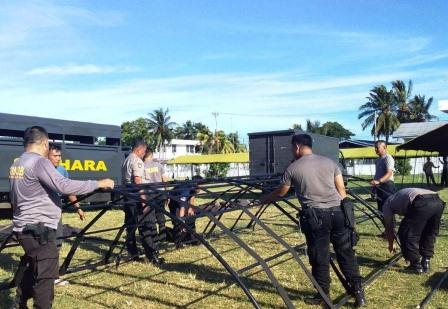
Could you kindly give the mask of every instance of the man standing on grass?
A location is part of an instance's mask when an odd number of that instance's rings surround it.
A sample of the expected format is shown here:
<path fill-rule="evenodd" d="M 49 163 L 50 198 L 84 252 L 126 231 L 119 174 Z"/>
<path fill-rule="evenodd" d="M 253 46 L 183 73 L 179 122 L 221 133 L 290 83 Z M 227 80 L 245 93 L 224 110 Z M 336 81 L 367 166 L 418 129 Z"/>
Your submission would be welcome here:
<path fill-rule="evenodd" d="M 47 131 L 43 128 L 36 125 L 25 130 L 24 137 L 25 152 L 11 165 L 9 173 L 11 203 L 13 207 L 13 233 L 24 250 L 24 254 L 21 258 L 20 265 L 13 280 L 17 283 L 16 308 L 27 308 L 27 302 L 32 297 L 34 301 L 34 308 L 50 309 L 54 298 L 54 280 L 58 278 L 59 265 L 59 252 L 56 246 L 56 231 L 61 215 L 61 205 L 60 195 L 77 195 L 89 193 L 99 188 L 114 188 L 114 183 L 110 178 L 97 181 L 74 181 L 60 175 L 48 159 L 49 144 Z"/>
<path fill-rule="evenodd" d="M 155 209 L 147 206 L 146 202 L 144 203 L 131 201 L 127 200 L 124 207 L 126 231 L 126 239 L 125 241 L 128 252 L 132 259 L 137 261 L 140 260 L 135 235 L 137 225 L 140 219 L 143 220 L 137 228 L 141 237 L 141 240 L 146 256 L 150 263 L 158 266 L 164 263 L 164 259 L 158 257 L 157 238 L 157 229 L 155 213 Z M 144 164 L 142 160 L 146 152 L 147 144 L 141 140 L 136 140 L 133 145 L 131 152 L 125 160 L 122 166 L 122 170 L 123 184 L 131 184 L 138 185 L 143 183 L 144 171 Z M 141 197 L 146 200 L 146 196 L 142 194 Z"/>
<path fill-rule="evenodd" d="M 375 174 L 374 178 L 371 182 L 371 186 L 372 185 L 377 197 L 378 210 L 382 213 L 383 205 L 387 198 L 395 192 L 394 175 L 394 171 L 395 163 L 393 157 L 387 153 L 387 143 L 383 140 L 378 140 L 375 144 L 375 151 L 379 158 L 375 161 Z"/>
<path fill-rule="evenodd" d="M 51 143 L 49 149 L 48 158 L 55 168 L 60 174 L 66 178 L 69 178 L 69 175 L 66 169 L 62 166 L 60 164 L 62 158 L 61 156 L 62 154 L 61 149 L 58 145 Z M 62 244 L 63 231 L 62 214 L 61 218 L 58 224 L 56 235 L 56 244 L 59 251 L 61 250 Z M 85 220 L 85 215 L 78 202 L 72 205 L 77 209 L 77 212 L 81 221 Z M 65 285 L 69 283 L 68 281 L 64 281 L 60 279 L 55 279 L 55 285 Z M 71 202 L 77 201 L 76 195 L 69 195 L 67 199 Z"/>
<path fill-rule="evenodd" d="M 300 214 L 300 224 L 302 231 L 305 235 L 307 244 L 307 251 L 312 270 L 312 275 L 328 296 L 330 289 L 330 276 L 329 272 L 330 256 L 329 247 L 331 242 L 335 251 L 338 263 L 351 288 L 347 292 L 355 297 L 355 303 L 357 307 L 366 306 L 366 302 L 356 257 L 353 247 L 352 230 L 353 226 L 347 224 L 348 219 L 345 210 L 346 194 L 343 177 L 336 163 L 325 157 L 313 154 L 312 147 L 312 137 L 306 134 L 293 135 L 292 142 L 292 151 L 296 160 L 288 166 L 283 175 L 279 186 L 271 193 L 261 198 L 261 203 L 269 203 L 287 194 L 291 186 L 293 186 L 302 207 Z M 305 303 L 318 305 L 325 304 L 322 298 L 318 293 L 315 297 L 306 299 Z"/>
<path fill-rule="evenodd" d="M 417 188 L 405 188 L 390 196 L 386 201 L 383 208 L 384 218 L 384 222 L 386 230 L 386 235 L 389 245 L 389 251 L 395 251 L 394 242 L 394 215 L 404 216 L 399 228 L 398 235 L 400 240 L 401 248 L 404 257 L 410 264 L 407 270 L 413 273 L 419 274 L 430 271 L 430 260 L 434 254 L 434 247 L 436 236 L 438 235 L 441 218 L 443 213 L 445 204 L 439 197 L 437 193 L 429 190 Z"/>
<path fill-rule="evenodd" d="M 435 164 L 431 161 L 429 157 L 427 157 L 427 160 L 423 166 L 423 170 L 425 174 L 428 187 L 429 186 L 430 186 L 432 181 L 433 186 L 434 185 L 436 185 L 436 184 L 433 173 L 433 168 L 439 168 L 433 165 Z"/>
<path fill-rule="evenodd" d="M 153 154 L 152 150 L 148 147 L 145 154 L 143 158 L 144 164 L 144 174 L 142 179 L 142 183 L 168 183 L 168 178 L 165 172 L 163 165 L 158 162 L 154 161 Z M 158 226 L 158 237 L 157 241 L 160 245 L 160 243 L 166 241 L 166 237 L 165 216 L 162 212 L 155 208 L 155 213 L 156 219 Z M 147 202 L 150 208 L 153 203 L 157 203 L 157 201 L 152 200 L 149 195 Z M 162 201 L 157 205 L 164 209 L 166 201 Z"/>

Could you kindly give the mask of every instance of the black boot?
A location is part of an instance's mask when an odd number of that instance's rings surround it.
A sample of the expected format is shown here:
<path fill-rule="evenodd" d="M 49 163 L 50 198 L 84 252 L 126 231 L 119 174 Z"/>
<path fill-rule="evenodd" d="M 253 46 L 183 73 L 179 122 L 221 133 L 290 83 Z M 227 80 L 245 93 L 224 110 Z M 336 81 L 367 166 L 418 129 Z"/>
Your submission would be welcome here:
<path fill-rule="evenodd" d="M 355 307 L 366 307 L 367 305 L 367 303 L 364 292 L 362 288 L 362 287 L 358 289 L 355 289 L 354 293 L 355 303 Z"/>
<path fill-rule="evenodd" d="M 406 271 L 407 272 L 415 274 L 419 274 L 418 275 L 423 273 L 423 270 L 422 265 L 420 261 L 416 261 L 418 262 L 411 262 L 409 266 L 405 269 Z"/>
<path fill-rule="evenodd" d="M 158 252 L 155 252 L 151 255 L 153 256 L 148 257 L 148 262 L 156 266 L 160 266 L 164 264 L 165 260 L 164 258 L 160 258 L 158 255 Z"/>
<path fill-rule="evenodd" d="M 318 306 L 319 305 L 323 307 L 324 308 L 328 308 L 328 307 L 321 295 L 318 293 L 317 292 L 314 296 L 305 298 L 304 301 L 306 304 Z M 328 296 L 329 294 L 329 292 L 325 291 L 324 291 Z"/>
<path fill-rule="evenodd" d="M 430 272 L 430 258 L 423 257 L 421 261 L 421 264 L 423 272 L 426 273 Z"/>

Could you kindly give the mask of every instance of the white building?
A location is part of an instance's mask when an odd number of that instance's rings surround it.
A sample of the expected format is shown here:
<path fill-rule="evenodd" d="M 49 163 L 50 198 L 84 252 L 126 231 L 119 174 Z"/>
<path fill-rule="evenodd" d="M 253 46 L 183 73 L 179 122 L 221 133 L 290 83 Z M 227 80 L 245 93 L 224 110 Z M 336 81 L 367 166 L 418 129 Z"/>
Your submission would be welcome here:
<path fill-rule="evenodd" d="M 173 159 L 179 156 L 197 154 L 196 150 L 201 143 L 197 140 L 189 140 L 173 139 L 165 145 L 165 150 L 162 149 L 160 153 L 156 152 L 154 154 L 155 158 L 161 161 L 165 161 Z"/>
<path fill-rule="evenodd" d="M 441 112 L 448 113 L 448 100 L 439 100 L 439 109 Z"/>

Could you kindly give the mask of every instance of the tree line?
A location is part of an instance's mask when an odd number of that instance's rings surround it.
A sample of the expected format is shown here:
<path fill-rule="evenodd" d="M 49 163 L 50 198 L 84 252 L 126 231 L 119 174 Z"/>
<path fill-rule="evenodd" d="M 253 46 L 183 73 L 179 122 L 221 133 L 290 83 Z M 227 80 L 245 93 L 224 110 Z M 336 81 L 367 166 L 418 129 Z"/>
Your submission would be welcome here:
<path fill-rule="evenodd" d="M 141 117 L 135 120 L 125 122 L 121 125 L 123 145 L 131 145 L 135 139 L 142 138 L 158 152 L 164 152 L 167 145 L 173 138 L 182 139 L 199 140 L 200 143 L 196 152 L 204 154 L 247 152 L 246 145 L 241 144 L 238 133 L 234 132 L 227 134 L 222 130 L 211 131 L 205 124 L 198 122 L 193 122 L 189 120 L 182 124 L 178 124 L 172 121 L 168 109 L 159 108 L 148 114 L 148 117 Z M 364 130 L 371 126 L 371 135 L 379 139 L 382 135 L 387 141 L 401 123 L 429 121 L 438 118 L 430 114 L 429 110 L 433 102 L 433 97 L 426 98 L 426 96 L 418 94 L 412 95 L 413 82 L 409 80 L 407 84 L 401 80 L 392 81 L 390 90 L 384 85 L 375 86 L 371 89 L 366 103 L 362 104 L 359 109 L 358 119 L 362 119 L 361 125 Z M 291 129 L 298 129 L 313 133 L 344 139 L 350 139 L 355 134 L 337 122 L 327 121 L 321 125 L 320 121 L 307 119 L 305 129 L 299 124 L 293 124 Z"/>
<path fill-rule="evenodd" d="M 239 136 L 237 132 L 232 132 L 227 134 L 222 130 L 211 131 L 206 125 L 200 122 L 193 122 L 189 120 L 180 125 L 172 121 L 168 109 L 159 108 L 148 114 L 148 117 L 141 117 L 135 120 L 122 123 L 121 127 L 122 131 L 121 136 L 123 145 L 131 145 L 137 139 L 143 139 L 157 152 L 162 153 L 166 151 L 166 146 L 174 139 L 198 140 L 200 143 L 196 152 L 204 154 L 211 154 L 245 152 L 247 151 L 245 144 L 241 144 Z"/>
<path fill-rule="evenodd" d="M 391 81 L 391 90 L 384 85 L 378 85 L 371 89 L 366 103 L 360 106 L 358 119 L 364 119 L 361 125 L 364 130 L 372 125 L 371 132 L 372 136 L 379 138 L 383 135 L 387 142 L 393 133 L 401 123 L 418 122 L 425 122 L 438 118 L 430 114 L 429 110 L 433 102 L 433 97 L 428 98 L 424 95 L 419 94 L 412 96 L 412 90 L 413 84 L 410 79 L 407 85 L 401 80 Z"/>

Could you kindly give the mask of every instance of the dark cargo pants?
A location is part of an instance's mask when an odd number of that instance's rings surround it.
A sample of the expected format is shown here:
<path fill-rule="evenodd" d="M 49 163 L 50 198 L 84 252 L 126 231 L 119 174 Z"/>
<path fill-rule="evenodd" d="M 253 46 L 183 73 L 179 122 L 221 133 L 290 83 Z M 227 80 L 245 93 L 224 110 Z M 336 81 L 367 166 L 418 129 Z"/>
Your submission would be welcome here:
<path fill-rule="evenodd" d="M 394 194 L 396 191 L 395 185 L 393 181 L 388 181 L 383 183 L 381 183 L 376 189 L 375 187 L 377 198 L 377 203 L 378 209 L 381 213 L 383 210 L 383 206 L 388 197 Z"/>
<path fill-rule="evenodd" d="M 58 272 L 59 267 L 58 263 L 59 255 L 55 241 L 49 241 L 45 244 L 41 244 L 38 237 L 33 236 L 31 233 L 16 233 L 17 238 L 25 253 L 21 258 L 20 264 L 15 276 L 14 280 L 17 286 L 16 302 L 20 309 L 28 308 L 27 303 L 31 297 L 34 301 L 34 308 L 39 309 L 44 309 L 51 308 L 54 297 L 54 280 L 59 277 Z M 56 233 L 52 229 L 50 233 Z"/>
<path fill-rule="evenodd" d="M 419 261 L 421 256 L 427 258 L 431 258 L 434 254 L 434 245 L 437 234 L 438 235 L 441 217 L 444 209 L 444 202 L 439 198 L 437 194 L 431 194 L 417 197 L 409 208 L 407 213 L 400 225 L 398 235 L 401 243 L 401 247 L 404 258 L 410 262 L 415 263 Z"/>
<path fill-rule="evenodd" d="M 306 225 L 302 223 L 302 229 L 305 235 L 308 248 L 307 251 L 310 263 L 312 267 L 312 274 L 324 291 L 328 294 L 330 286 L 330 276 L 329 272 L 330 256 L 329 246 L 331 241 L 336 254 L 336 258 L 342 272 L 350 284 L 354 287 L 360 287 L 362 279 L 360 275 L 356 257 L 351 244 L 351 230 L 345 224 L 345 217 L 339 206 L 328 209 L 314 209 L 318 220 L 321 226 L 316 230 L 312 231 Z"/>
<path fill-rule="evenodd" d="M 155 209 L 151 207 L 148 214 L 144 215 L 142 211 L 142 206 L 139 204 L 135 205 L 126 205 L 124 208 L 125 215 L 126 237 L 125 243 L 128 251 L 131 256 L 139 255 L 136 242 L 136 230 L 138 229 L 140 235 L 143 248 L 144 248 L 145 254 L 148 258 L 152 258 L 157 250 L 157 230 Z M 143 219 L 137 229 L 136 229 L 139 219 Z"/>

